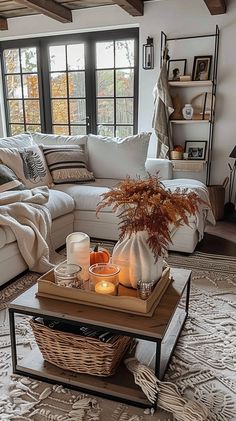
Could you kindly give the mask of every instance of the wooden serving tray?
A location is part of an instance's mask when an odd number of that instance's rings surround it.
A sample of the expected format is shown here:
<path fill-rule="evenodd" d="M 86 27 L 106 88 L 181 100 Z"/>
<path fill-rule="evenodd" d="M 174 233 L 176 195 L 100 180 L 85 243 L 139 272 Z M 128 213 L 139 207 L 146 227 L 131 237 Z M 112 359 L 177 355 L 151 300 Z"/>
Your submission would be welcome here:
<path fill-rule="evenodd" d="M 170 276 L 170 268 L 168 267 L 163 270 L 162 276 L 155 286 L 153 292 L 147 300 L 143 300 L 137 297 L 137 290 L 119 285 L 118 295 L 116 296 L 98 294 L 92 291 L 65 287 L 55 284 L 54 272 L 53 269 L 41 276 L 38 280 L 38 290 L 36 294 L 37 297 L 41 297 L 48 298 L 99 307 L 106 309 L 120 311 L 150 317 L 154 314 L 155 309 L 172 280 Z"/>

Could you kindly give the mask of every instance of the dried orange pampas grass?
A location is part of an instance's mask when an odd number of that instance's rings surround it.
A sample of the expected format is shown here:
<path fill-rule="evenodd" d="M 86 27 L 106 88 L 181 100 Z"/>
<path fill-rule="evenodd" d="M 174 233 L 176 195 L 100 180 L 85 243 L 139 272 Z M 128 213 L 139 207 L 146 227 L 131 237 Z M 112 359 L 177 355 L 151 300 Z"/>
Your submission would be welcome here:
<path fill-rule="evenodd" d="M 119 225 L 121 240 L 126 234 L 130 235 L 139 231 L 147 231 L 148 235 L 147 243 L 153 252 L 156 259 L 165 253 L 171 240 L 170 235 L 170 225 L 177 227 L 183 224 L 188 224 L 188 217 L 196 213 L 200 204 L 205 203 L 196 193 L 178 189 L 173 192 L 163 186 L 158 177 L 149 175 L 148 179 L 134 179 L 128 178 L 122 181 L 115 187 L 102 195 L 102 200 L 97 207 L 97 213 L 105 207 L 110 206 L 113 212 L 119 211 L 120 224 Z"/>

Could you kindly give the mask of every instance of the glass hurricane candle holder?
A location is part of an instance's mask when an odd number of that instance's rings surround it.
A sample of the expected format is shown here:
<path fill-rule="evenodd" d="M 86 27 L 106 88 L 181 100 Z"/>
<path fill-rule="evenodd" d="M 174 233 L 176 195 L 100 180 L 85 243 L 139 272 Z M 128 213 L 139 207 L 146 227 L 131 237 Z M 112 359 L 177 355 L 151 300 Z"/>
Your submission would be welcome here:
<path fill-rule="evenodd" d="M 117 265 L 108 263 L 98 263 L 93 265 L 89 267 L 90 290 L 95 291 L 96 293 L 108 295 L 117 295 L 118 293 L 119 279 L 119 275 L 120 269 Z"/>
<path fill-rule="evenodd" d="M 88 235 L 84 233 L 80 232 L 75 232 L 68 235 L 66 239 L 67 259 L 68 264 L 75 264 L 81 266 L 81 277 L 84 281 L 88 280 L 89 275 L 88 271 L 90 263 L 90 239 Z"/>

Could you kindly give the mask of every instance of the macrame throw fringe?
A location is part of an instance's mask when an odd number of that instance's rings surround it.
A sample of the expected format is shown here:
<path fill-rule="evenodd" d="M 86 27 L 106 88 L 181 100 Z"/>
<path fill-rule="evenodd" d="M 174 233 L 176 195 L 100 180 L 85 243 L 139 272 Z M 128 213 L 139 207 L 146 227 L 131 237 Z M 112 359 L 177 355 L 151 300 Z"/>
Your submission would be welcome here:
<path fill-rule="evenodd" d="M 140 386 L 142 390 L 150 402 L 154 404 L 157 402 L 159 408 L 168 411 L 172 413 L 176 421 L 204 421 L 208 419 L 209 413 L 205 405 L 199 403 L 182 397 L 176 385 L 170 382 L 162 382 L 157 379 L 153 371 L 148 367 L 140 363 L 134 358 L 125 359 L 125 363 L 128 369 L 134 376 L 135 383 Z"/>

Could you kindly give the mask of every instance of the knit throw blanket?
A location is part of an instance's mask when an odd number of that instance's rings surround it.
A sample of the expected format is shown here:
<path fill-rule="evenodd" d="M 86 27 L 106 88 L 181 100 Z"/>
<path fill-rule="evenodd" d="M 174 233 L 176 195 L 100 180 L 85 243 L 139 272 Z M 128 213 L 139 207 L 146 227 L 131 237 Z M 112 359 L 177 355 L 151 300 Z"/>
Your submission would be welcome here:
<path fill-rule="evenodd" d="M 4 192 L 0 196 L 0 226 L 3 227 L 1 235 L 7 235 L 7 231 L 6 227 L 9 227 L 13 232 L 15 236 L 22 256 L 30 270 L 43 273 L 51 269 L 54 265 L 50 263 L 52 256 L 49 255 L 54 251 L 51 245 L 51 216 L 49 211 L 44 205 L 48 202 L 49 194 L 49 189 L 46 187 L 38 187 L 30 190 Z"/>

